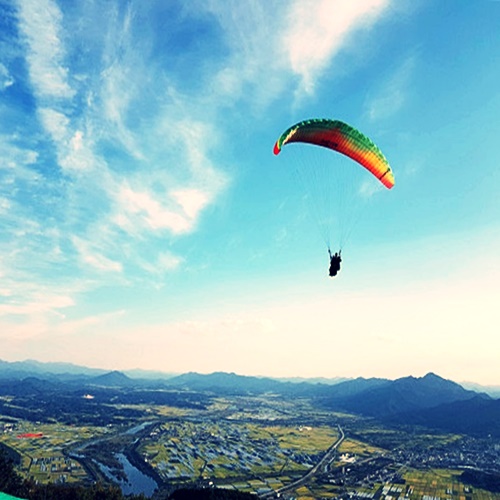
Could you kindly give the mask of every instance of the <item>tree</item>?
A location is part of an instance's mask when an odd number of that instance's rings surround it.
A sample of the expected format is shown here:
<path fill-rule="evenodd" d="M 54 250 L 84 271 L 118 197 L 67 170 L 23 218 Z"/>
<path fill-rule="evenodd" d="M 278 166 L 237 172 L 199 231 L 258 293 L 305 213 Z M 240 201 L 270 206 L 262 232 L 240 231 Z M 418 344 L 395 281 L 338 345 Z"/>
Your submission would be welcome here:
<path fill-rule="evenodd" d="M 21 478 L 15 470 L 12 460 L 8 458 L 4 450 L 0 449 L 0 491 L 13 495 L 19 495 L 22 489 L 23 483 Z"/>

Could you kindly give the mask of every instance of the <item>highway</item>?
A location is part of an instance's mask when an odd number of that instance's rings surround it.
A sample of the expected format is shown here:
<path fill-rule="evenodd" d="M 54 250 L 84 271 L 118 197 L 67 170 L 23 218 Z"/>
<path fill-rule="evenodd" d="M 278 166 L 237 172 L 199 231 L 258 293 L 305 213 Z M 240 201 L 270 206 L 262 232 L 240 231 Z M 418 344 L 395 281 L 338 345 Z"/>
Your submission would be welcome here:
<path fill-rule="evenodd" d="M 270 498 L 278 498 L 281 494 L 294 489 L 304 484 L 320 471 L 326 469 L 326 466 L 330 464 L 334 457 L 335 451 L 339 445 L 343 442 L 345 436 L 342 429 L 339 425 L 338 427 L 340 434 L 339 439 L 327 450 L 325 454 L 304 476 L 293 482 L 274 491 L 266 492 L 258 496 L 263 499 Z"/>

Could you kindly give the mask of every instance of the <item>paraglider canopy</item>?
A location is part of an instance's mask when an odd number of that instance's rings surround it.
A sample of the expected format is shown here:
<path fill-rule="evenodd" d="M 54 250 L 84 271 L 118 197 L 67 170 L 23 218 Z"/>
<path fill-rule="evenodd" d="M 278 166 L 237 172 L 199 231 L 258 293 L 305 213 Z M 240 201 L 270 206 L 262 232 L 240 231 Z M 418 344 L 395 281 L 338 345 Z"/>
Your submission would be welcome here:
<path fill-rule="evenodd" d="M 279 154 L 283 146 L 289 143 L 298 142 L 307 143 L 331 149 L 349 157 L 364 167 L 376 177 L 387 188 L 392 188 L 395 182 L 394 176 L 387 160 L 381 151 L 370 139 L 354 128 L 340 120 L 320 119 L 311 119 L 297 123 L 285 131 L 276 142 L 274 148 L 274 155 Z"/>
<path fill-rule="evenodd" d="M 303 191 L 302 201 L 307 206 L 316 225 L 329 250 L 334 247 L 342 250 L 349 240 L 356 225 L 361 218 L 361 213 L 383 188 L 391 189 L 395 183 L 393 172 L 386 158 L 379 148 L 366 136 L 358 130 L 342 121 L 330 119 L 309 119 L 297 123 L 283 132 L 274 145 L 274 154 L 278 156 L 284 146 L 295 143 L 295 146 L 287 146 L 285 156 L 288 169 L 295 177 Z"/>

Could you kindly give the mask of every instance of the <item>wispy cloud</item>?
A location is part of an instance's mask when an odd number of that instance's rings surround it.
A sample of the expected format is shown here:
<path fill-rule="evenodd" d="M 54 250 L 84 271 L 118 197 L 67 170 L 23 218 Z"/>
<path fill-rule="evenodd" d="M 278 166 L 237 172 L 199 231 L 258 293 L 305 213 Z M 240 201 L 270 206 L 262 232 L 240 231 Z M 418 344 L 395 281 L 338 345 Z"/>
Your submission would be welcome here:
<path fill-rule="evenodd" d="M 15 142 L 19 142 L 18 138 L 10 136 L 4 136 L 0 135 L 0 175 L 5 176 L 3 180 L 2 184 L 15 182 L 17 180 L 36 180 L 41 176 L 28 167 L 36 162 L 39 155 L 37 152 L 29 148 L 23 148 L 16 145 Z"/>
<path fill-rule="evenodd" d="M 67 60 L 63 15 L 56 2 L 49 0 L 19 0 L 19 27 L 27 46 L 26 54 L 31 82 L 38 105 L 38 113 L 41 124 L 55 144 L 59 166 L 64 169 L 75 170 L 87 169 L 96 164 L 96 160 L 85 140 L 77 122 L 71 116 L 71 110 L 77 91 L 70 83 L 70 66 Z"/>
<path fill-rule="evenodd" d="M 209 82 L 199 94 L 192 94 L 176 87 L 168 77 L 168 68 L 152 62 L 153 39 L 147 40 L 151 32 L 137 29 L 138 16 L 132 3 L 125 8 L 109 7 L 104 22 L 100 22 L 100 44 L 88 43 L 93 67 L 73 68 L 74 42 L 68 31 L 72 21 L 54 0 L 20 0 L 18 10 L 20 31 L 25 42 L 27 62 L 40 122 L 54 145 L 58 165 L 70 181 L 63 184 L 61 211 L 54 220 L 54 224 L 64 224 L 66 243 L 60 241 L 59 246 L 74 250 L 77 261 L 93 268 L 121 273 L 125 269 L 123 260 L 141 252 L 137 249 L 156 233 L 185 234 L 195 230 L 201 215 L 229 185 L 230 179 L 216 159 L 221 137 L 226 131 L 218 126 L 219 105 L 229 93 L 236 99 L 245 97 L 243 90 L 250 83 L 256 93 L 263 92 L 269 100 L 287 85 L 283 82 L 290 71 L 299 77 L 305 90 L 311 91 L 317 78 L 354 29 L 371 24 L 389 3 L 383 0 L 363 1 L 354 7 L 347 2 L 295 2 L 286 9 L 287 14 L 279 18 L 273 17 L 274 6 L 254 3 L 249 7 L 234 1 L 229 10 L 225 3 L 211 2 L 205 6 L 223 29 L 230 49 L 222 66 L 214 59 Z M 119 257 L 112 241 L 120 231 L 128 236 L 130 252 Z M 137 122 L 137 109 L 149 109 L 148 121 Z M 268 75 L 264 93 L 262 75 Z M 76 101 L 80 104 L 75 114 L 73 105 Z M 0 68 L 2 75 L 8 76 L 6 69 Z M 92 21 L 83 17 L 80 24 Z"/>
<path fill-rule="evenodd" d="M 43 281 L 35 281 L 33 274 L 24 270 L 10 268 L 9 257 L 0 261 L 0 275 L 2 282 L 2 288 L 0 294 L 0 338 L 3 337 L 20 340 L 23 338 L 35 336 L 45 331 L 48 324 L 64 317 L 64 311 L 76 304 L 75 297 L 78 291 L 70 285 L 59 283 L 47 283 Z"/>
<path fill-rule="evenodd" d="M 26 55 L 40 122 L 54 145 L 58 165 L 70 180 L 61 185 L 65 190 L 58 223 L 64 225 L 67 240 L 66 249 L 74 248 L 76 261 L 89 268 L 121 273 L 125 269 L 122 260 L 140 254 L 139 248 L 155 232 L 168 232 L 177 235 L 189 232 L 195 228 L 199 217 L 225 187 L 227 179 L 214 163 L 209 150 L 216 134 L 198 118 L 194 120 L 188 117 L 196 108 L 190 97 L 178 95 L 178 99 L 165 106 L 169 94 L 159 87 L 164 79 L 163 68 L 150 64 L 151 56 L 145 49 L 148 42 L 142 31 L 138 34 L 133 4 L 124 9 L 110 7 L 107 12 L 107 24 L 103 24 L 103 46 L 89 45 L 96 52 L 92 60 L 95 66 L 84 68 L 89 73 L 72 74 L 72 62 L 67 54 L 73 53 L 72 39 L 66 31 L 69 21 L 55 2 L 47 0 L 41 3 L 28 0 L 22 0 L 19 5 L 19 25 L 26 44 Z M 126 254 L 117 252 L 115 241 L 118 234 L 128 236 L 128 248 L 137 247 Z M 145 107 L 151 110 L 148 123 L 140 124 L 135 121 L 137 110 Z M 146 82 L 159 90 L 143 96 Z M 80 103 L 77 114 L 72 110 L 75 99 Z M 165 123 L 165 130 L 158 129 L 157 124 Z M 176 267 L 169 263 L 164 269 Z"/>
<path fill-rule="evenodd" d="M 126 311 L 122 309 L 105 313 L 92 315 L 59 323 L 54 328 L 51 336 L 57 338 L 62 336 L 66 337 L 67 336 L 75 337 L 82 333 L 88 335 L 91 331 L 95 336 L 99 337 L 106 329 L 112 323 L 126 315 Z"/>
<path fill-rule="evenodd" d="M 144 41 L 136 37 L 132 29 L 134 18 L 132 7 L 130 4 L 122 14 L 116 9 L 110 9 L 109 16 L 103 41 L 104 49 L 102 54 L 103 66 L 99 76 L 101 85 L 94 90 L 99 99 L 100 107 L 99 111 L 105 119 L 107 126 L 107 135 L 120 142 L 121 146 L 135 159 L 144 159 L 139 137 L 134 133 L 133 124 L 129 125 L 134 106 L 144 106 L 142 95 L 145 87 L 150 85 L 156 68 L 147 65 L 151 60 L 151 55 L 145 52 Z"/>
<path fill-rule="evenodd" d="M 12 76 L 10 74 L 8 70 L 4 65 L 5 64 L 0 63 L 0 91 L 4 90 L 14 84 L 14 80 Z"/>
<path fill-rule="evenodd" d="M 165 202 L 147 191 L 136 191 L 128 186 L 124 186 L 119 193 L 117 198 L 119 210 L 117 215 L 114 220 L 122 229 L 134 233 L 136 229 L 141 230 L 145 228 L 150 230 L 167 229 L 176 234 L 183 233 L 189 231 L 191 223 L 190 219 L 183 214 L 169 208 Z"/>
<path fill-rule="evenodd" d="M 61 39 L 62 31 L 61 25 L 63 21 L 61 12 L 57 4 L 51 0 L 20 0 L 18 4 L 19 8 L 19 26 L 26 40 L 28 46 L 27 59 L 29 65 L 32 84 L 39 98 L 72 98 L 75 93 L 68 80 L 68 69 L 65 63 L 65 55 L 64 46 Z"/>
<path fill-rule="evenodd" d="M 283 61 L 279 57 L 279 34 L 283 28 L 283 18 L 275 14 L 285 9 L 285 3 L 256 2 L 244 3 L 233 0 L 229 2 L 212 1 L 208 3 L 204 2 L 201 8 L 206 8 L 214 15 L 223 31 L 224 41 L 229 52 L 220 69 L 216 72 L 210 89 L 214 98 L 220 98 L 222 106 L 227 98 L 232 102 L 237 102 L 242 99 L 252 102 L 254 107 L 267 106 L 284 88 L 283 74 L 279 74 L 284 67 Z M 266 83 L 265 88 L 261 85 L 264 78 Z"/>
<path fill-rule="evenodd" d="M 141 267 L 148 272 L 153 276 L 157 276 L 159 279 L 163 279 L 166 274 L 179 269 L 185 259 L 169 251 L 167 251 L 159 254 L 156 260 L 152 262 L 144 260 L 140 263 Z"/>
<path fill-rule="evenodd" d="M 34 293 L 30 300 L 22 303 L 13 303 L 0 305 L 0 316 L 9 315 L 31 315 L 49 311 L 54 312 L 67 307 L 74 305 L 74 301 L 71 297 L 60 295 L 48 295 L 38 293 Z"/>
<path fill-rule="evenodd" d="M 70 350 L 87 354 L 89 343 L 89 338 L 99 339 L 99 344 L 103 349 L 103 344 L 100 340 L 104 332 L 109 332 L 109 327 L 125 315 L 125 310 L 116 310 L 107 313 L 88 315 L 75 319 L 66 317 L 62 314 L 40 314 L 35 311 L 24 314 L 21 321 L 12 321 L 0 316 L 0 340 L 4 341 L 4 349 L 1 356 L 17 359 L 35 358 L 44 361 L 67 360 Z M 112 345 L 116 340 L 112 339 L 108 347 L 112 351 Z M 61 302 L 65 301 L 61 297 Z"/>
<path fill-rule="evenodd" d="M 78 252 L 83 263 L 102 272 L 122 272 L 122 267 L 121 263 L 108 258 L 103 255 L 89 242 L 77 237 L 73 237 L 73 242 Z"/>
<path fill-rule="evenodd" d="M 366 112 L 370 120 L 374 121 L 390 117 L 399 111 L 404 105 L 406 101 L 412 76 L 414 72 L 416 62 L 414 57 L 409 57 L 388 77 L 384 83 L 375 94 L 371 96 L 366 104 Z"/>
<path fill-rule="evenodd" d="M 189 85 L 178 77 L 176 69 L 191 53 L 181 54 L 159 43 L 164 34 L 155 32 L 142 16 L 153 15 L 155 7 L 137 3 L 98 5 L 86 2 L 70 8 L 53 0 L 19 0 L 17 11 L 20 36 L 30 80 L 22 83 L 30 92 L 30 123 L 37 119 L 36 131 L 27 142 L 21 135 L 0 138 L 0 179 L 0 212 L 6 228 L 0 240 L 3 260 L 2 293 L 4 300 L 0 314 L 36 316 L 41 331 L 53 324 L 53 317 L 79 302 L 81 294 L 103 285 L 163 282 L 166 274 L 180 270 L 188 258 L 172 246 L 181 237 L 196 231 L 204 214 L 231 185 L 230 141 L 246 110 L 262 110 L 290 89 L 290 81 L 302 92 L 311 92 L 333 57 L 348 40 L 352 30 L 371 25 L 388 5 L 388 0 L 356 2 L 355 8 L 345 1 L 336 2 L 301 0 L 281 3 L 282 16 L 276 16 L 276 5 L 264 2 L 200 2 L 197 12 L 184 9 L 181 15 L 210 24 L 206 38 L 197 40 L 205 49 L 203 63 L 190 66 Z M 17 84 L 6 65 L 0 64 L 0 90 L 12 92 Z M 227 114 L 242 102 L 245 110 Z M 192 58 L 195 63 L 202 61 L 198 53 Z M 202 35 L 192 30 L 193 40 Z M 43 285 L 47 279 L 56 280 L 50 285 Z M 211 52 L 212 43 L 221 50 Z"/>
<path fill-rule="evenodd" d="M 317 79 L 340 50 L 350 39 L 356 30 L 370 27 L 384 11 L 389 4 L 391 0 L 365 0 L 353 2 L 349 0 L 302 0 L 294 3 L 289 10 L 288 21 L 288 27 L 282 38 L 283 52 L 289 63 L 291 70 L 301 79 L 301 89 L 307 93 L 312 93 Z"/>
<path fill-rule="evenodd" d="M 254 106 L 267 106 L 282 93 L 290 91 L 290 82 L 295 82 L 293 89 L 297 97 L 312 94 L 318 81 L 339 51 L 352 41 L 355 30 L 370 29 L 388 8 L 392 0 L 361 0 L 354 2 L 347 0 L 296 0 L 284 2 L 250 3 L 232 2 L 229 9 L 226 2 L 210 2 L 208 8 L 215 15 L 223 30 L 232 52 L 214 82 L 215 93 L 237 100 L 251 92 Z"/>

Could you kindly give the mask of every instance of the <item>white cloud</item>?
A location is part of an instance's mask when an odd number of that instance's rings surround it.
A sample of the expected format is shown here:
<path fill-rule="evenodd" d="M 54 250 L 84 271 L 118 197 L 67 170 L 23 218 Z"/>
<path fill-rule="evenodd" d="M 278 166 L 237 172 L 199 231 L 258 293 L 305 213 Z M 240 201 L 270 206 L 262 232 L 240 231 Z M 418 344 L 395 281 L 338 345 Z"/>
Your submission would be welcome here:
<path fill-rule="evenodd" d="M 122 309 L 120 310 L 99 314 L 62 322 L 54 326 L 51 335 L 52 337 L 67 336 L 75 337 L 82 333 L 96 332 L 98 335 L 106 331 L 106 326 L 125 315 L 126 311 Z"/>
<path fill-rule="evenodd" d="M 175 235 L 185 234 L 194 230 L 202 213 L 228 185 L 228 176 L 221 170 L 216 168 L 211 158 L 211 151 L 217 148 L 217 131 L 207 123 L 186 118 L 176 119 L 179 112 L 177 105 L 161 111 L 151 133 L 154 139 L 143 168 L 128 176 L 127 180 L 121 183 L 112 196 L 115 203 L 112 218 L 112 222 L 131 235 L 144 235 L 149 232 L 160 232 L 167 231 Z"/>
<path fill-rule="evenodd" d="M 161 98 L 162 90 L 155 96 L 158 79 L 162 79 L 161 73 L 152 59 L 147 48 L 150 33 L 148 29 L 141 26 L 139 36 L 134 36 L 134 28 L 138 27 L 132 2 L 123 10 L 112 5 L 107 12 L 106 23 L 102 43 L 102 52 L 100 56 L 103 62 L 103 66 L 99 72 L 99 86 L 94 89 L 99 107 L 99 119 L 104 118 L 106 125 L 106 136 L 114 142 L 118 141 L 128 154 L 138 160 L 145 160 L 146 153 L 143 149 L 143 130 L 136 134 L 136 119 L 130 119 L 137 110 L 152 104 L 149 99 Z"/>
<path fill-rule="evenodd" d="M 16 178 L 25 180 L 38 178 L 38 175 L 34 171 L 27 168 L 26 167 L 35 163 L 38 157 L 38 153 L 30 149 L 23 149 L 15 145 L 14 146 L 14 141 L 18 138 L 14 137 L 0 136 L 0 171 L 8 175 L 15 175 Z"/>
<path fill-rule="evenodd" d="M 146 68 L 139 69 L 141 63 L 137 60 L 134 65 L 130 60 L 120 60 L 120 62 L 116 61 L 102 73 L 103 85 L 101 89 L 102 108 L 103 114 L 109 122 L 108 134 L 119 140 L 120 142 L 133 157 L 137 159 L 144 159 L 144 155 L 140 146 L 140 141 L 133 132 L 127 125 L 129 109 L 135 100 L 139 100 L 141 91 L 140 82 L 147 70 Z M 135 55 L 130 55 L 131 59 L 135 59 Z"/>
<path fill-rule="evenodd" d="M 12 205 L 10 200 L 4 197 L 0 197 L 0 213 L 5 212 L 6 212 L 10 209 Z"/>
<path fill-rule="evenodd" d="M 74 352 L 72 360 L 77 363 L 78 352 L 85 352 L 89 343 L 88 338 L 93 335 L 98 336 L 104 332 L 109 332 L 109 326 L 125 314 L 125 310 L 119 310 L 106 313 L 87 316 L 75 319 L 69 319 L 61 314 L 33 314 L 25 315 L 22 321 L 10 321 L 5 318 L 0 318 L 0 338 L 9 340 L 3 344 L 4 348 L 3 355 L 11 358 L 22 357 L 19 359 L 33 358 L 43 361 L 53 361 L 57 359 L 68 361 L 68 343 L 64 340 L 70 337 L 72 348 Z"/>
<path fill-rule="evenodd" d="M 124 230 L 132 234 L 139 234 L 145 231 L 161 231 L 166 230 L 177 235 L 193 231 L 202 212 L 214 199 L 221 187 L 215 172 L 208 169 L 195 175 L 193 179 L 187 179 L 186 184 L 197 184 L 201 187 L 187 187 L 169 190 L 165 187 L 160 190 L 158 186 L 163 184 L 156 178 L 156 189 L 144 185 L 135 187 L 123 183 L 115 197 L 116 206 L 112 219 L 114 223 Z M 206 183 L 196 177 L 207 176 Z"/>
<path fill-rule="evenodd" d="M 86 138 L 84 132 L 79 129 L 75 129 L 69 118 L 64 114 L 51 108 L 42 107 L 38 109 L 39 116 L 44 127 L 54 141 L 56 148 L 59 166 L 69 173 L 75 173 L 92 170 L 96 166 L 102 166 L 103 162 L 96 157 L 92 150 L 92 146 Z M 103 173 L 106 171 L 101 169 Z"/>
<path fill-rule="evenodd" d="M 82 150 L 83 148 L 83 132 L 79 130 L 77 130 L 71 140 L 70 145 L 72 150 L 76 152 Z"/>
<path fill-rule="evenodd" d="M 169 252 L 164 252 L 159 255 L 157 268 L 162 271 L 170 271 L 176 269 L 182 263 L 183 259 Z"/>
<path fill-rule="evenodd" d="M 103 255 L 96 249 L 94 244 L 77 237 L 72 238 L 73 243 L 77 250 L 83 263 L 103 272 L 109 272 L 120 273 L 123 269 L 122 264 Z"/>
<path fill-rule="evenodd" d="M 242 2 L 235 0 L 200 2 L 199 8 L 208 10 L 220 25 L 224 44 L 229 51 L 223 60 L 216 63 L 216 71 L 207 82 L 204 100 L 224 110 L 238 101 L 244 101 L 249 110 L 255 109 L 263 110 L 289 85 L 289 69 L 285 60 L 279 43 L 285 16 L 281 14 L 288 9 L 288 2 Z"/>
<path fill-rule="evenodd" d="M 0 316 L 5 315 L 27 315 L 38 314 L 44 312 L 53 311 L 74 305 L 74 301 L 71 297 L 58 295 L 48 295 L 35 294 L 32 299 L 33 300 L 24 303 L 10 304 L 6 304 L 0 305 Z"/>
<path fill-rule="evenodd" d="M 184 209 L 187 215 L 195 217 L 200 210 L 209 204 L 228 186 L 229 180 L 227 175 L 222 170 L 218 170 L 210 159 L 210 151 L 218 146 L 218 132 L 206 123 L 192 120 L 183 120 L 177 124 L 176 131 L 174 135 L 183 146 L 183 150 L 192 176 L 187 182 L 188 187 L 172 190 L 171 193 Z"/>
<path fill-rule="evenodd" d="M 389 4 L 391 0 L 298 0 L 290 7 L 288 19 L 289 25 L 282 38 L 282 49 L 289 62 L 291 70 L 301 78 L 301 87 L 307 93 L 313 93 L 315 82 L 333 58 L 345 44 L 355 30 L 368 27 L 376 21 Z"/>
<path fill-rule="evenodd" d="M 146 260 L 139 262 L 140 267 L 145 270 L 152 275 L 155 275 L 163 280 L 165 275 L 170 272 L 174 271 L 179 268 L 184 261 L 183 258 L 168 251 L 159 253 L 159 254 L 155 262 L 150 262 Z"/>
<path fill-rule="evenodd" d="M 296 76 L 298 81 L 296 96 L 313 93 L 316 83 L 341 49 L 353 40 L 352 35 L 358 30 L 370 28 L 386 10 L 392 0 L 293 0 L 280 2 L 209 2 L 208 7 L 224 31 L 226 41 L 232 52 L 216 76 L 211 87 L 213 97 L 220 96 L 222 105 L 227 98 L 235 100 L 244 98 L 256 108 L 267 106 L 283 92 L 290 90 L 291 75 Z"/>
<path fill-rule="evenodd" d="M 20 29 L 27 42 L 28 48 L 27 60 L 29 65 L 32 84 L 39 98 L 72 98 L 75 93 L 68 81 L 68 70 L 64 65 L 65 52 L 62 40 L 62 15 L 56 3 L 50 0 L 19 0 L 19 23 Z"/>
<path fill-rule="evenodd" d="M 92 151 L 92 142 L 89 138 L 85 139 L 84 132 L 77 127 L 74 117 L 70 119 L 69 115 L 66 111 L 77 91 L 69 83 L 69 68 L 65 65 L 66 49 L 64 44 L 63 21 L 63 16 L 57 4 L 51 0 L 19 0 L 19 24 L 21 31 L 27 43 L 26 57 L 28 64 L 31 81 L 38 104 L 38 113 L 41 123 L 55 144 L 59 166 L 68 171 L 79 171 L 90 169 L 98 163 Z"/>
<path fill-rule="evenodd" d="M 80 130 L 76 130 L 73 134 L 67 146 L 62 144 L 59 145 L 60 157 L 60 164 L 62 168 L 69 172 L 77 173 L 81 173 L 85 171 L 90 175 L 94 175 L 93 170 L 99 168 L 101 172 L 100 182 L 106 175 L 106 169 L 103 160 L 95 156 L 92 146 L 91 141 L 87 139 L 84 133 Z"/>
<path fill-rule="evenodd" d="M 1 63 L 0 64 L 0 91 L 6 89 L 14 84 L 14 80 L 12 76 L 10 74 L 7 68 Z"/>
<path fill-rule="evenodd" d="M 192 220 L 196 219 L 201 211 L 206 207 L 210 200 L 210 194 L 209 194 L 198 189 L 192 189 L 187 188 L 170 192 L 173 198 L 181 208 L 188 219 Z"/>
<path fill-rule="evenodd" d="M 51 108 L 45 108 L 45 107 L 38 110 L 43 126 L 51 136 L 55 142 L 62 143 L 66 143 L 72 133 L 68 130 L 70 122 L 66 115 Z"/>
<path fill-rule="evenodd" d="M 114 220 L 121 227 L 126 230 L 142 229 L 147 228 L 154 230 L 161 229 L 167 229 L 171 231 L 175 234 L 182 233 L 189 231 L 191 227 L 190 220 L 182 214 L 177 213 L 170 209 L 155 197 L 154 194 L 145 190 L 136 191 L 127 186 L 123 186 L 118 196 L 118 206 L 117 215 Z"/>

